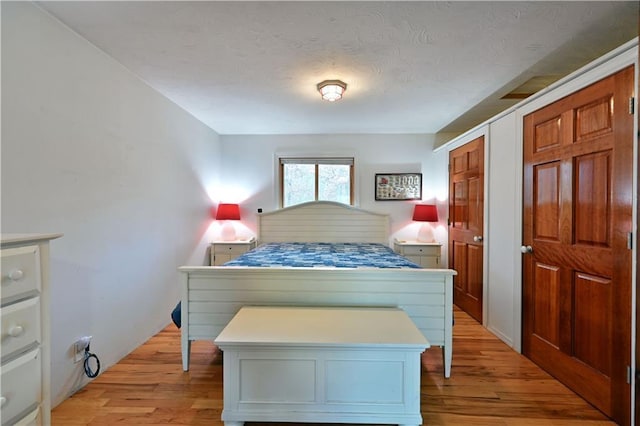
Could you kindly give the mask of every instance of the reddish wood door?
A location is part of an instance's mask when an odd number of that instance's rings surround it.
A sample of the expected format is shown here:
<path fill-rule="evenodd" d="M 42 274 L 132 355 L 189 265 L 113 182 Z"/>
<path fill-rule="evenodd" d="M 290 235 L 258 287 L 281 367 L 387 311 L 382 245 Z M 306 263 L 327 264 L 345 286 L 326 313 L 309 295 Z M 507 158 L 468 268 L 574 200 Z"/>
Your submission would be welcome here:
<path fill-rule="evenodd" d="M 632 185 L 633 117 L 627 107 L 633 92 L 633 70 L 632 66 L 529 115 L 524 118 L 524 172 L 523 249 L 531 251 L 523 256 L 523 351 L 527 356 L 606 414 L 622 424 L 630 422 L 630 387 L 627 383 L 627 366 L 631 365 L 631 252 L 626 243 L 632 227 Z"/>
<path fill-rule="evenodd" d="M 483 234 L 484 184 L 484 137 L 482 136 L 449 153 L 449 201 L 449 267 L 456 270 L 457 274 L 454 278 L 454 303 L 482 324 L 483 278 L 483 249 L 482 244 Z"/>

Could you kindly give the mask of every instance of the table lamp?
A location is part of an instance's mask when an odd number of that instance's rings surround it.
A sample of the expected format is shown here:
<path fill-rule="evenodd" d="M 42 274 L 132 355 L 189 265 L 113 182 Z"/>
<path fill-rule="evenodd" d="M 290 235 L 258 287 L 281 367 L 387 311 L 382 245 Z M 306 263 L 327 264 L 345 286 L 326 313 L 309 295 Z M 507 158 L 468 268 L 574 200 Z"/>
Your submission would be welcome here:
<path fill-rule="evenodd" d="M 436 242 L 430 222 L 438 222 L 438 214 L 436 205 L 422 204 L 416 204 L 414 208 L 413 216 L 412 220 L 415 221 L 424 222 L 420 228 L 417 238 L 417 241 L 422 242 Z"/>
<path fill-rule="evenodd" d="M 229 221 L 236 220 L 240 220 L 239 204 L 220 203 L 217 210 L 216 215 L 214 219 L 224 221 L 223 225 L 221 229 L 221 237 L 223 241 L 234 241 L 236 238 L 236 234 L 234 224 Z"/>

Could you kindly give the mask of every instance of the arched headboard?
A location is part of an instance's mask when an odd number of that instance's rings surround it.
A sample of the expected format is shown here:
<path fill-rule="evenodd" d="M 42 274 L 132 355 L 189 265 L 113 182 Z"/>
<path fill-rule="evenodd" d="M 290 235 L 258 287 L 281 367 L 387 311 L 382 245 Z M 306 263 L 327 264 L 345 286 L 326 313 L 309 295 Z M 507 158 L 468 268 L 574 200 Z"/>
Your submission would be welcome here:
<path fill-rule="evenodd" d="M 258 240 L 259 244 L 271 242 L 349 242 L 389 244 L 389 215 L 376 213 L 335 202 L 325 201 L 316 201 L 297 205 L 270 212 L 258 214 Z"/>

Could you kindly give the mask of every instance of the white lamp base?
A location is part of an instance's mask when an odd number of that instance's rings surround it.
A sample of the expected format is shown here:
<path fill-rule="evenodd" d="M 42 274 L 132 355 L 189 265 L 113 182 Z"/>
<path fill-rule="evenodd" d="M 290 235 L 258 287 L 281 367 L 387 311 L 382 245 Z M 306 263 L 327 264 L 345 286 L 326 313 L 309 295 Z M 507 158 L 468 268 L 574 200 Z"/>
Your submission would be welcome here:
<path fill-rule="evenodd" d="M 221 229 L 221 237 L 222 241 L 235 241 L 236 239 L 236 233 L 234 225 L 229 221 L 225 221 Z"/>
<path fill-rule="evenodd" d="M 433 230 L 431 226 L 428 222 L 424 222 L 421 226 L 418 233 L 417 240 L 417 241 L 421 242 L 425 242 L 429 243 L 436 242 L 434 235 Z"/>

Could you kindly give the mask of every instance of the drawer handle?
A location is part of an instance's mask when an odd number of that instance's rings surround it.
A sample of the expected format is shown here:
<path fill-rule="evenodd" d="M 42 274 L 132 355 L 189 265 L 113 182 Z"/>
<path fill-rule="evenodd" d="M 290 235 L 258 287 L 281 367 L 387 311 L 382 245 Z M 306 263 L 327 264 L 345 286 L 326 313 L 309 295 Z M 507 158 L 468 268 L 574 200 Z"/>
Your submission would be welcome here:
<path fill-rule="evenodd" d="M 6 404 L 7 400 L 7 398 L 3 396 L 0 396 L 0 407 L 4 406 Z"/>
<path fill-rule="evenodd" d="M 22 326 L 18 325 L 14 326 L 9 330 L 9 335 L 13 337 L 18 337 L 23 334 L 24 330 L 24 329 Z"/>
<path fill-rule="evenodd" d="M 18 281 L 22 279 L 24 276 L 24 274 L 22 270 L 18 269 L 17 270 L 13 270 L 9 272 L 8 276 L 10 280 L 14 281 Z"/>

